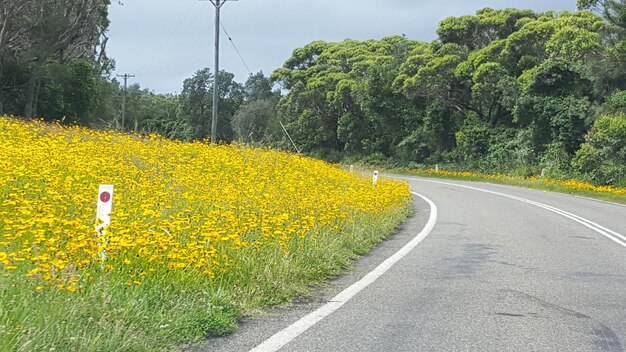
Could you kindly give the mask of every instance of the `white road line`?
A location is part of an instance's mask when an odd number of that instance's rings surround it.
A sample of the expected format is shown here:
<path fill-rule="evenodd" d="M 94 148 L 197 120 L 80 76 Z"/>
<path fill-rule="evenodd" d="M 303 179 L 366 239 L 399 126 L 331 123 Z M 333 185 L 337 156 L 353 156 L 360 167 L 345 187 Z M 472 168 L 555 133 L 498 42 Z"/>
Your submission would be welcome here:
<path fill-rule="evenodd" d="M 519 188 L 524 189 L 534 190 L 546 193 L 551 193 L 560 195 L 565 196 L 569 196 L 605 204 L 622 207 L 626 207 L 626 204 L 619 203 L 600 199 L 568 193 L 559 191 L 551 191 L 538 189 L 527 187 L 522 186 L 508 185 L 504 183 L 490 183 L 487 181 L 473 181 L 479 183 L 483 183 L 492 185 L 497 186 L 507 186 Z M 401 174 L 382 174 L 386 177 L 394 179 L 407 179 L 422 180 L 413 177 L 400 175 Z M 427 176 L 424 177 L 427 178 Z"/>
<path fill-rule="evenodd" d="M 430 216 L 425 226 L 419 234 L 397 252 L 387 259 L 357 282 L 353 284 L 337 295 L 329 302 L 277 333 L 249 352 L 273 352 L 277 351 L 311 327 L 331 314 L 346 303 L 357 294 L 379 278 L 395 264 L 408 254 L 412 250 L 431 232 L 434 227 L 437 220 L 438 212 L 436 205 L 429 199 L 412 191 L 412 193 L 426 201 L 430 207 Z"/>
<path fill-rule="evenodd" d="M 524 198 L 503 193 L 480 188 L 476 187 L 447 182 L 430 180 L 411 177 L 404 177 L 404 179 L 408 179 L 423 182 L 433 183 L 446 185 L 469 189 L 477 191 L 496 195 L 504 197 L 526 203 L 536 206 L 560 215 L 583 225 L 619 244 L 624 247 L 626 247 L 626 236 L 625 236 L 592 221 L 577 215 L 549 205 Z"/>
<path fill-rule="evenodd" d="M 623 207 L 626 207 L 626 204 L 623 204 L 609 201 L 593 198 L 585 196 L 575 195 L 566 193 L 558 192 L 554 192 L 564 195 L 569 195 L 578 198 L 593 201 L 606 204 Z"/>

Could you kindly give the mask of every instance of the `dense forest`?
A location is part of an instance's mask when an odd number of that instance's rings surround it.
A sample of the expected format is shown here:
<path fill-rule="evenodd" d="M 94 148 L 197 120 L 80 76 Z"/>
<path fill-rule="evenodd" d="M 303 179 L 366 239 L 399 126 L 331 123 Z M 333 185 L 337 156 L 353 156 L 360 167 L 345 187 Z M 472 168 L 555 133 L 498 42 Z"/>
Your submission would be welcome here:
<path fill-rule="evenodd" d="M 217 133 L 220 140 L 294 149 L 285 129 L 302 152 L 331 161 L 347 160 L 399 166 L 440 165 L 471 170 L 533 174 L 545 169 L 554 177 L 576 177 L 602 184 L 626 185 L 626 4 L 623 0 L 578 0 L 579 12 L 537 12 L 519 9 L 483 9 L 472 15 L 448 18 L 439 23 L 436 40 L 427 44 L 401 36 L 365 41 L 347 40 L 336 43 L 317 41 L 295 50 L 285 64 L 267 77 L 260 71 L 241 84 L 228 72 L 219 72 L 220 110 Z M 114 61 L 106 56 L 109 0 L 11 0 L 0 4 L 0 114 L 39 117 L 99 127 L 158 134 L 181 140 L 205 139 L 209 134 L 214 73 L 204 68 L 183 82 L 180 95 L 157 94 L 136 84 L 125 89 L 113 76 Z M 123 98 L 127 97 L 124 127 L 121 119 Z"/>

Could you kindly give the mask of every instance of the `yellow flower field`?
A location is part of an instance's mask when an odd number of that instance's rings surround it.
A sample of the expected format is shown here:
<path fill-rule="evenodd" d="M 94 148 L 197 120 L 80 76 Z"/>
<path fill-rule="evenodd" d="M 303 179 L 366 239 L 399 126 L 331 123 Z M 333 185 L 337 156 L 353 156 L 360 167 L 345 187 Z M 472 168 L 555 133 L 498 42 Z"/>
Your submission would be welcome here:
<path fill-rule="evenodd" d="M 373 226 L 393 213 L 406 214 L 411 195 L 406 183 L 382 179 L 374 187 L 369 179 L 351 174 L 323 162 L 273 150 L 239 146 L 175 142 L 156 136 L 140 136 L 35 122 L 26 123 L 12 117 L 0 117 L 0 276 L 27 291 L 7 297 L 12 288 L 0 286 L 0 299 L 18 301 L 25 297 L 39 303 L 38 294 L 59 297 L 80 297 L 101 288 L 114 292 L 121 287 L 146 295 L 164 285 L 207 287 L 216 293 L 231 286 L 238 287 L 231 296 L 247 294 L 251 298 L 261 292 L 279 292 L 277 278 L 302 255 L 311 258 L 323 257 L 323 247 L 338 241 L 359 241 L 352 235 L 364 226 Z M 95 233 L 98 184 L 111 184 L 115 186 L 111 225 L 103 235 Z M 0 328 L 0 347 L 14 348 L 29 338 L 40 338 L 38 347 L 81 346 L 47 343 L 42 332 L 25 337 L 20 329 L 13 330 L 4 345 Z M 254 288 L 255 280 L 267 276 L 268 289 Z M 0 307 L 0 326 L 13 318 Z M 301 273 L 293 276 L 317 279 L 314 274 Z M 312 272 L 330 272 L 312 266 Z M 106 251 L 106 260 L 98 255 Z M 24 308 L 35 313 L 36 307 Z"/>
<path fill-rule="evenodd" d="M 98 132 L 77 127 L 65 128 L 36 122 L 28 124 L 4 117 L 0 122 L 0 235 L 0 260 L 4 273 L 16 271 L 41 285 L 53 284 L 60 290 L 76 291 L 86 286 L 101 261 L 106 270 L 140 261 L 146 265 L 143 271 L 130 274 L 128 284 L 140 284 L 141 278 L 161 269 L 178 270 L 197 268 L 210 278 L 234 265 L 231 254 L 245 247 L 279 246 L 286 251 L 288 242 L 298 238 L 313 237 L 329 227 L 341 225 L 351 212 L 379 214 L 390 208 L 401 206 L 409 196 L 407 185 L 383 179 L 375 188 L 369 182 L 318 161 L 293 156 L 282 152 L 226 145 L 212 146 L 201 143 L 179 143 L 152 136 L 145 138 L 109 132 Z M 115 186 L 112 224 L 105 236 L 96 236 L 94 228 L 98 184 L 111 184 Z M 97 253 L 107 250 L 108 259 L 103 262 Z"/>

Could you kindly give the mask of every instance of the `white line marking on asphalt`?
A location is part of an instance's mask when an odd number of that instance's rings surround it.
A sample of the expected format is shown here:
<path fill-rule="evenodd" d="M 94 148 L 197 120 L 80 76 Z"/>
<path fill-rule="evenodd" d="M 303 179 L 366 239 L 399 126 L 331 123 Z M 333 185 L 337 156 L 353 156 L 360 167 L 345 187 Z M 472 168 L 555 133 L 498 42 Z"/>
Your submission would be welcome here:
<path fill-rule="evenodd" d="M 277 351 L 303 333 L 308 329 L 334 312 L 346 303 L 357 294 L 379 278 L 395 264 L 415 248 L 433 229 L 437 220 L 438 210 L 434 202 L 422 195 L 412 192 L 415 195 L 426 201 L 430 207 L 430 216 L 425 226 L 419 234 L 397 252 L 387 259 L 366 275 L 360 280 L 350 286 L 337 295 L 329 302 L 277 333 L 249 352 L 273 352 Z"/>
<path fill-rule="evenodd" d="M 626 247 L 626 236 L 625 236 L 587 219 L 566 211 L 549 205 L 524 198 L 490 190 L 470 186 L 447 182 L 422 179 L 411 177 L 404 177 L 407 179 L 424 182 L 440 184 L 459 187 L 473 190 L 496 195 L 508 198 L 533 205 L 547 210 L 565 217 L 581 224 L 623 246 Z"/>
<path fill-rule="evenodd" d="M 597 202 L 611 205 L 623 207 L 626 207 L 626 204 L 623 204 L 609 201 L 593 198 L 585 196 L 575 195 L 566 193 L 556 192 L 554 193 L 557 193 L 565 195 L 569 195 L 578 198 L 588 200 Z"/>

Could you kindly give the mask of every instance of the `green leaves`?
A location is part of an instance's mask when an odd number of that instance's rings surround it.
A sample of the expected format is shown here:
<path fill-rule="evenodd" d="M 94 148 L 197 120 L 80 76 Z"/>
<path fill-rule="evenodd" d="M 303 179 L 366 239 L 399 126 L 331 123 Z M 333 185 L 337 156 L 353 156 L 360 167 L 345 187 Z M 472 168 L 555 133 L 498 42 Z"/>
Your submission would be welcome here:
<path fill-rule="evenodd" d="M 0 68 L 0 112 L 33 117 L 37 115 L 60 119 L 65 117 L 85 123 L 90 120 L 100 97 L 95 86 L 101 74 L 111 67 L 100 38 L 108 29 L 107 8 L 110 0 L 85 0 L 81 1 L 67 0 L 10 0 L 0 5 Z"/>
<path fill-rule="evenodd" d="M 185 80 L 183 85 L 183 89 L 180 96 L 180 116 L 186 123 L 192 131 L 191 139 L 201 139 L 210 135 L 210 128 L 212 116 L 213 96 L 213 75 L 207 67 L 196 72 L 194 76 Z M 217 138 L 224 141 L 233 141 L 233 133 L 231 122 L 233 116 L 237 110 L 242 105 L 244 98 L 244 89 L 242 85 L 234 81 L 234 74 L 224 71 L 220 71 L 217 77 L 218 78 L 220 101 L 217 125 Z"/>
<path fill-rule="evenodd" d="M 573 167 L 586 179 L 595 182 L 603 184 L 624 184 L 626 181 L 626 115 L 620 114 L 602 116 L 596 120 L 591 131 L 586 138 L 586 142 L 577 153 L 572 163 Z"/>
<path fill-rule="evenodd" d="M 314 42 L 302 48 L 294 50 L 292 57 L 288 59 L 282 69 L 274 71 L 271 78 L 290 91 L 280 104 L 280 113 L 289 123 L 288 129 L 296 131 L 297 143 L 304 146 L 305 150 L 310 152 L 317 148 L 329 148 L 333 150 L 355 153 L 373 152 L 379 150 L 392 148 L 386 134 L 388 123 L 395 124 L 398 116 L 387 116 L 389 105 L 394 105 L 393 100 L 398 98 L 404 101 L 397 106 L 401 109 L 406 102 L 400 93 L 394 93 L 391 86 L 396 76 L 395 72 L 406 57 L 421 44 L 398 36 L 375 40 L 362 41 L 348 40 L 338 43 Z M 382 73 L 381 68 L 388 70 Z M 385 114 L 381 114 L 381 110 L 385 110 Z"/>
<path fill-rule="evenodd" d="M 523 22 L 522 19 L 531 19 L 536 18 L 536 14 L 529 10 L 508 9 L 504 10 L 494 10 L 490 8 L 479 10 L 475 16 L 450 17 L 441 22 L 437 31 L 440 40 L 444 43 L 454 43 L 465 46 L 473 51 L 487 46 L 494 41 L 508 37 L 512 33 L 518 30 Z"/>
<path fill-rule="evenodd" d="M 593 89 L 605 82 L 593 76 L 595 62 L 610 55 L 611 61 L 625 56 L 619 46 L 608 51 L 602 44 L 605 27 L 601 18 L 587 11 L 574 13 L 535 13 L 529 10 L 484 8 L 473 15 L 446 18 L 437 29 L 439 39 L 431 43 L 411 42 L 402 37 L 392 37 L 377 41 L 362 41 L 349 40 L 339 43 L 315 42 L 294 51 L 293 55 L 272 77 L 290 91 L 281 103 L 281 112 L 307 151 L 328 148 L 356 155 L 378 153 L 403 160 L 423 162 L 446 154 L 464 162 L 484 157 L 481 163 L 536 163 L 559 158 L 559 165 L 566 165 L 581 143 L 592 115 Z"/>
<path fill-rule="evenodd" d="M 626 29 L 626 3 L 622 0 L 577 0 L 577 5 L 580 10 L 592 10 L 599 13 L 610 23 L 623 29 Z"/>

